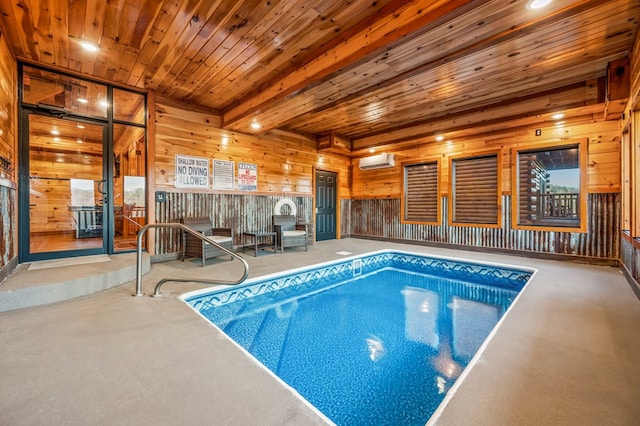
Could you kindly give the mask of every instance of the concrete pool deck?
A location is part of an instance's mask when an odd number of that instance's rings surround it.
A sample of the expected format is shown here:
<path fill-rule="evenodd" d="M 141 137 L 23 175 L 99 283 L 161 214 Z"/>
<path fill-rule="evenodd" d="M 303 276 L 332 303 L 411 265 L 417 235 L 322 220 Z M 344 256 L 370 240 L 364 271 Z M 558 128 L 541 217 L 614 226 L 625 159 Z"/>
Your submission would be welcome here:
<path fill-rule="evenodd" d="M 148 297 L 157 281 L 166 277 L 204 277 L 233 280 L 241 274 L 240 262 L 221 259 L 210 260 L 204 269 L 196 261 L 156 263 L 143 278 L 144 297 L 132 297 L 134 281 L 102 292 L 52 304 L 0 313 L 0 425 L 66 424 L 73 425 L 128 425 L 155 424 L 178 425 L 325 425 L 325 419 L 177 298 L 178 294 L 203 287 L 196 284 L 166 283 L 161 298 Z M 355 239 L 348 239 L 312 244 L 308 250 L 288 249 L 282 254 L 243 255 L 250 266 L 250 277 L 341 258 L 341 250 L 356 254 L 387 248 L 537 268 L 538 272 L 507 315 L 473 367 L 464 373 L 464 378 L 433 423 L 444 425 L 635 425 L 640 417 L 640 303 L 618 268 Z M 59 267 L 46 270 L 20 271 L 7 278 L 27 283 L 39 274 L 71 274 L 83 268 Z M 110 262 L 93 264 L 92 269 L 110 267 Z"/>

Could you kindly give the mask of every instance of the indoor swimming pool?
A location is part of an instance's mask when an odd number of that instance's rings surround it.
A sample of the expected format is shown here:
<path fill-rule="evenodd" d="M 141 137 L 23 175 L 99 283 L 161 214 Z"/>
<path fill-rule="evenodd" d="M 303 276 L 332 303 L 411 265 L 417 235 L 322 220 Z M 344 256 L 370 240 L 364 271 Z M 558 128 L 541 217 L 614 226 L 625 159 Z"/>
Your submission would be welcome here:
<path fill-rule="evenodd" d="M 532 269 L 428 256 L 399 251 L 381 251 L 257 278 L 235 287 L 194 292 L 182 296 L 185 301 L 337 425 L 367 424 L 410 425 L 425 424 L 534 273 Z"/>

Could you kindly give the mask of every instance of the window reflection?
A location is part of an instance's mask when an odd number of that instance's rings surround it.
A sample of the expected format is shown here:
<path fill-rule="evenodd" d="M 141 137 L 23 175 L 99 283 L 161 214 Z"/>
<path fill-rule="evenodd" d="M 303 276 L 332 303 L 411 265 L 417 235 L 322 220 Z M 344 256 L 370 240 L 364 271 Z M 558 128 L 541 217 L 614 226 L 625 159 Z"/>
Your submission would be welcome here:
<path fill-rule="evenodd" d="M 435 349 L 437 349 L 439 342 L 437 323 L 439 312 L 438 306 L 439 300 L 438 294 L 435 292 L 418 288 L 407 287 L 402 291 L 405 301 L 405 337 L 412 341 L 426 344 Z"/>
<path fill-rule="evenodd" d="M 99 117 L 103 118 L 107 117 L 107 86 L 68 76 L 42 70 L 24 65 L 22 82 L 23 96 L 23 102 L 30 104 L 63 109 L 67 112 L 77 113 L 82 115 Z"/>
<path fill-rule="evenodd" d="M 115 120 L 124 121 L 141 124 L 145 124 L 145 102 L 144 95 L 114 88 L 113 93 L 113 112 Z"/>
<path fill-rule="evenodd" d="M 114 167 L 113 176 L 115 227 L 114 234 L 115 249 L 125 251 L 137 247 L 137 233 L 146 223 L 145 144 L 145 128 L 119 124 L 114 124 Z"/>
<path fill-rule="evenodd" d="M 488 305 L 484 303 L 453 297 L 451 305 L 452 313 L 452 344 L 455 355 L 464 358 L 468 361 L 473 357 L 498 321 L 500 316 L 499 308 L 494 305 Z"/>

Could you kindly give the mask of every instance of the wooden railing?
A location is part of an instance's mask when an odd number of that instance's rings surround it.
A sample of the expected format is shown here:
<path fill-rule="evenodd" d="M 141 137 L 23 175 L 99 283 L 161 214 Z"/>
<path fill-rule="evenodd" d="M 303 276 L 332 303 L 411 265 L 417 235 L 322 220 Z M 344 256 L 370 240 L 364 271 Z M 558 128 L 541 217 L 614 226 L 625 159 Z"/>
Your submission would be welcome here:
<path fill-rule="evenodd" d="M 579 219 L 580 212 L 579 205 L 579 194 L 575 193 L 549 193 L 545 194 L 539 194 L 539 201 L 540 205 L 538 210 L 541 214 L 541 219 Z"/>

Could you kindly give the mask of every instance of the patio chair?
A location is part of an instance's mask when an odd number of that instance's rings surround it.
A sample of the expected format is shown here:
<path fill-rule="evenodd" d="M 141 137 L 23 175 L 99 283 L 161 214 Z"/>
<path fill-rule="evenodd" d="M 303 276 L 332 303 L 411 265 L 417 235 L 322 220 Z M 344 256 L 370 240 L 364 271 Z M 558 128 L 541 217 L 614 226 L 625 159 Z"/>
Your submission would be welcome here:
<path fill-rule="evenodd" d="M 214 228 L 209 217 L 196 217 L 194 218 L 187 218 L 180 220 L 184 225 L 209 237 L 228 250 L 233 250 L 233 230 L 230 228 Z M 228 254 L 217 247 L 211 244 L 201 240 L 185 231 L 183 231 L 183 250 L 181 258 L 182 262 L 187 257 L 200 258 L 204 268 L 206 259 L 227 255 Z"/>
<path fill-rule="evenodd" d="M 293 247 L 304 246 L 306 252 L 308 250 L 307 225 L 302 223 L 297 223 L 295 215 L 273 215 L 272 218 L 273 229 L 276 234 L 277 243 L 283 253 L 285 247 Z"/>

